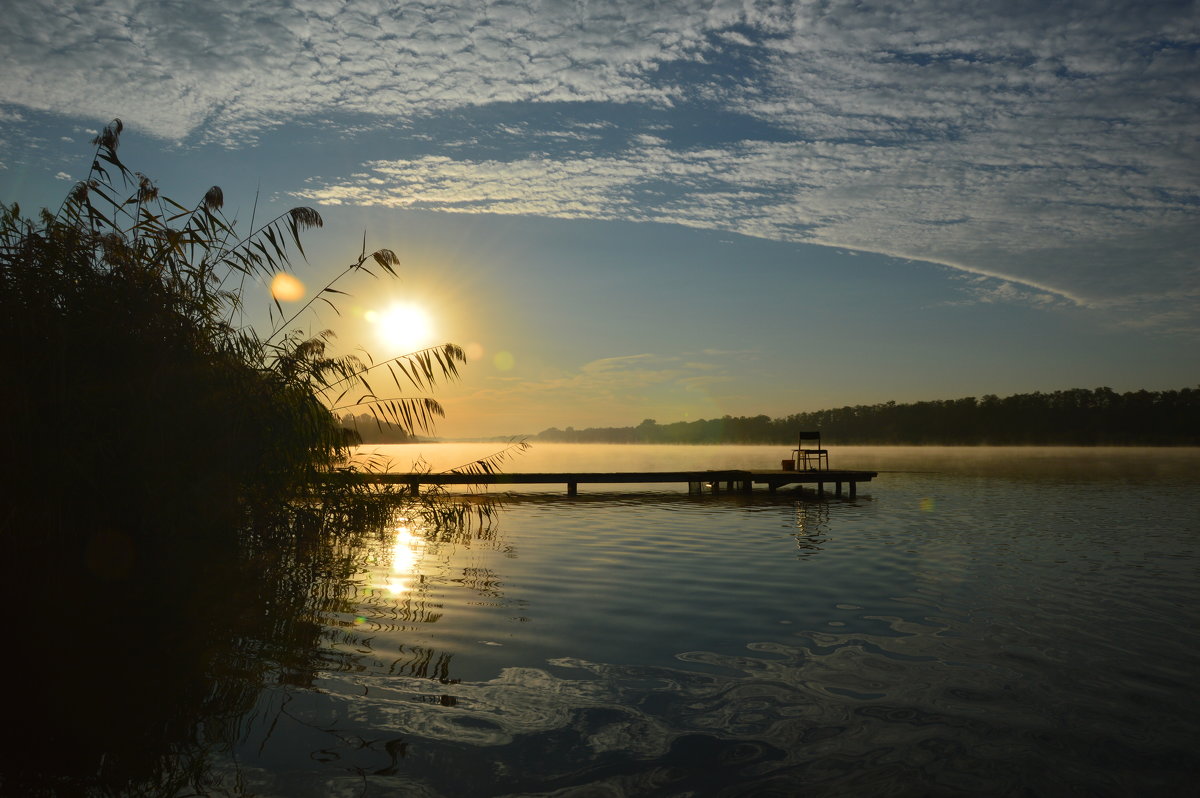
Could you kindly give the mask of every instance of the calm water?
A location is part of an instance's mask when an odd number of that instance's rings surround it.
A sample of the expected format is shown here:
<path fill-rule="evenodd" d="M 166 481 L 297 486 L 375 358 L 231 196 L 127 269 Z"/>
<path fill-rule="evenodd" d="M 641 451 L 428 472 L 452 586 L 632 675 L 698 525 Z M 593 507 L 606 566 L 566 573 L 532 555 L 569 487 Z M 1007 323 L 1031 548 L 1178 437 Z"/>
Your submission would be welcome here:
<path fill-rule="evenodd" d="M 235 774 L 252 792 L 270 795 L 703 795 L 1136 794 L 1195 789 L 1200 729 L 1200 454 L 1196 451 L 847 449 L 834 449 L 835 465 L 884 471 L 852 501 L 801 493 L 689 496 L 681 486 L 631 492 L 585 485 L 574 500 L 554 486 L 506 496 L 498 515 L 464 534 L 446 537 L 399 522 L 389 537 L 363 550 L 347 602 L 321 613 L 323 668 L 309 684 L 269 686 L 243 719 Z M 776 448 L 543 445 L 507 470 L 769 467 L 781 457 Z M 424 455 L 436 469 L 459 465 L 487 449 L 449 444 Z M 408 447 L 381 447 L 403 467 L 413 456 Z"/>
<path fill-rule="evenodd" d="M 799 492 L 688 496 L 685 486 L 582 486 L 574 499 L 559 485 L 498 494 L 502 507 L 462 529 L 438 531 L 398 517 L 383 536 L 347 541 L 306 573 L 305 599 L 286 611 L 269 595 L 240 611 L 291 618 L 272 647 L 245 638 L 241 659 L 211 675 L 209 694 L 233 695 L 192 736 L 207 752 L 207 791 L 271 796 L 702 795 L 1194 795 L 1200 767 L 1200 450 L 926 449 L 833 449 L 833 466 L 881 470 L 854 500 Z M 647 447 L 540 445 L 505 470 L 617 470 L 778 466 L 779 447 Z M 422 450 L 434 469 L 454 467 L 492 450 L 488 446 L 454 444 Z M 411 447 L 380 447 L 403 471 L 416 454 Z"/>

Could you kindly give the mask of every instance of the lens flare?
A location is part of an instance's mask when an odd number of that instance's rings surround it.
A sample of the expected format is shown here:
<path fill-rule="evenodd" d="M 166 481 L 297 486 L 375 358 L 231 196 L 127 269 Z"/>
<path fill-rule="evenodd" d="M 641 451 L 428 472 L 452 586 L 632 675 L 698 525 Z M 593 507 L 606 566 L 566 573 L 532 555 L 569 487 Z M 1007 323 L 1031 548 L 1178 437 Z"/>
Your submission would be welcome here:
<path fill-rule="evenodd" d="M 273 297 L 282 302 L 293 302 L 302 299 L 305 294 L 305 286 L 300 280 L 289 274 L 280 272 L 272 278 L 270 289 Z"/>

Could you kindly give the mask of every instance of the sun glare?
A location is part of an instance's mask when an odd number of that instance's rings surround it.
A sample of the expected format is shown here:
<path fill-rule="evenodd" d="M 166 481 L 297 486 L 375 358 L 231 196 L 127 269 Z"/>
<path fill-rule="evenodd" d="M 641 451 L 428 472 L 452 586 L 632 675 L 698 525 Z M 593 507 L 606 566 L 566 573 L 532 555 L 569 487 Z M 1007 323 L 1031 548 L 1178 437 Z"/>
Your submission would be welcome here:
<path fill-rule="evenodd" d="M 424 550 L 425 540 L 411 532 L 407 526 L 401 526 L 397 528 L 391 551 L 390 572 L 383 586 L 393 595 L 399 595 L 407 592 Z"/>
<path fill-rule="evenodd" d="M 367 319 L 376 325 L 379 338 L 389 347 L 404 353 L 415 351 L 434 343 L 434 334 L 431 316 L 422 308 L 413 304 L 398 304 L 383 312 L 368 314 Z"/>

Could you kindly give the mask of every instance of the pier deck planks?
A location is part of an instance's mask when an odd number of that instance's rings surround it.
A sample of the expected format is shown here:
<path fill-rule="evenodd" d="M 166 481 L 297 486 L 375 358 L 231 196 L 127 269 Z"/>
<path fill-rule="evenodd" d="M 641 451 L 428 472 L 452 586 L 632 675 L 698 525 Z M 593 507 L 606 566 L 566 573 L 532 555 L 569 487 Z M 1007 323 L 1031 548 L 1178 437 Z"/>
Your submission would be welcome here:
<path fill-rule="evenodd" d="M 579 484 L 685 483 L 695 490 L 708 484 L 715 493 L 724 484 L 726 489 L 748 491 L 755 485 L 766 485 L 772 492 L 783 486 L 798 484 L 815 484 L 822 493 L 826 484 L 836 485 L 836 495 L 841 495 L 843 483 L 849 483 L 851 496 L 855 496 L 857 483 L 871 481 L 878 472 L 836 469 L 802 471 L 727 469 L 712 470 L 609 472 L 545 472 L 473 474 L 456 472 L 424 473 L 387 473 L 361 474 L 354 477 L 360 481 L 377 484 L 403 484 L 417 491 L 421 485 L 456 485 L 465 484 L 488 485 L 549 484 L 566 484 L 569 495 L 575 495 Z"/>

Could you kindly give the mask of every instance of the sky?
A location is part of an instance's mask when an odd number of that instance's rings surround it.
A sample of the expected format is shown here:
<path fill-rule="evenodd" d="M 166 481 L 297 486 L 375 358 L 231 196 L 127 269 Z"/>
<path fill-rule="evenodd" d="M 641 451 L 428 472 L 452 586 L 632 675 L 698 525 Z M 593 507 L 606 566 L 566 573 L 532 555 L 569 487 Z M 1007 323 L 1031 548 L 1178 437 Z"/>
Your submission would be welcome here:
<path fill-rule="evenodd" d="M 826 407 L 1107 386 L 1119 391 L 1175 389 L 1200 385 L 1200 3 L 1102 0 L 871 3 L 843 0 L 671 2 L 446 2 L 23 0 L 0 14 L 0 202 L 54 208 L 91 162 L 91 137 L 112 118 L 123 119 L 122 159 L 186 205 L 216 183 L 242 227 L 300 204 L 318 209 L 326 224 L 305 239 L 308 258 L 292 264 L 310 296 L 356 257 L 363 245 L 397 252 L 400 280 L 351 279 L 339 308 L 297 320 L 307 330 L 333 329 L 344 351 L 365 348 L 378 360 L 404 352 L 424 324 L 428 340 L 461 343 L 471 356 L 461 381 L 438 392 L 448 414 L 437 431 L 447 437 L 528 434 L 550 427 L 622 426 L 734 415 L 782 416 Z M 253 286 L 247 304 L 269 306 L 267 287 Z"/>

